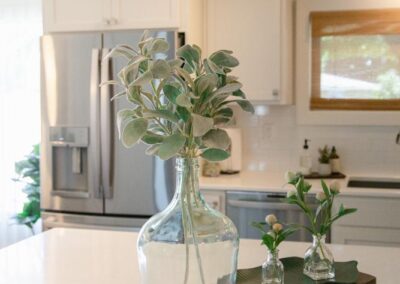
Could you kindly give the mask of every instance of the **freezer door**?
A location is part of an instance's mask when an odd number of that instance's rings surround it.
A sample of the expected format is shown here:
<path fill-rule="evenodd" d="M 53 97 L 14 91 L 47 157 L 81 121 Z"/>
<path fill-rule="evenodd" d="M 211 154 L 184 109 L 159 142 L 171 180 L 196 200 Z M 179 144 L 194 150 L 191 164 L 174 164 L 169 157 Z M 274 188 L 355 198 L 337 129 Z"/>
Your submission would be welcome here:
<path fill-rule="evenodd" d="M 110 184 L 105 186 L 105 210 L 107 215 L 123 215 L 149 217 L 165 208 L 171 199 L 174 192 L 175 184 L 175 178 L 174 161 L 169 161 L 165 162 L 153 157 L 145 155 L 146 145 L 139 144 L 130 149 L 126 149 L 119 140 L 117 130 L 115 124 L 115 115 L 119 110 L 133 106 L 124 98 L 118 98 L 111 103 L 111 112 L 102 106 L 102 117 L 106 113 L 111 113 L 113 117 L 109 118 L 113 121 L 105 124 L 112 128 L 113 137 L 113 141 L 106 143 L 111 151 L 109 156 L 110 164 L 114 166 L 109 168 L 110 172 L 110 177 L 102 180 Z M 104 34 L 104 48 L 111 49 L 119 44 L 137 45 L 143 32 L 121 31 L 123 32 L 112 32 Z M 103 62 L 102 78 L 108 72 L 103 68 L 109 68 L 109 73 L 113 78 L 117 78 L 117 73 L 125 62 L 124 58 L 119 57 L 114 59 L 108 63 Z M 175 33 L 171 32 L 156 32 L 152 31 L 153 36 L 167 38 L 170 43 L 171 48 L 169 58 L 175 53 Z M 105 93 L 105 96 L 109 98 L 114 94 L 119 93 L 120 89 L 110 87 Z M 102 132 L 108 126 L 102 127 Z M 102 171 L 104 177 L 107 173 Z M 107 152 L 102 150 L 102 153 Z"/>
<path fill-rule="evenodd" d="M 42 134 L 41 139 L 41 208 L 47 210 L 74 212 L 103 213 L 103 202 L 99 184 L 99 133 L 98 129 L 99 107 L 99 68 L 101 52 L 102 37 L 100 33 L 65 34 L 42 36 L 41 43 L 42 90 L 41 105 Z"/>

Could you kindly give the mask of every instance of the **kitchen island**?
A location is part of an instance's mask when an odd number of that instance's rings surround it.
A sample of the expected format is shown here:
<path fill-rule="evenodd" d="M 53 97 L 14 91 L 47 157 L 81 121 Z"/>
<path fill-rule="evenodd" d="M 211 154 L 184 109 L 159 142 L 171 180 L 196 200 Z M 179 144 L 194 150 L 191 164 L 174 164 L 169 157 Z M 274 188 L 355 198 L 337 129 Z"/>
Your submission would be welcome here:
<path fill-rule="evenodd" d="M 0 284 L 19 284 L 23 283 L 38 284 L 115 284 L 140 283 L 136 250 L 137 233 L 108 231 L 73 229 L 54 229 L 0 250 Z M 337 261 L 357 260 L 359 264 L 359 270 L 376 276 L 378 283 L 387 284 L 394 284 L 399 283 L 400 259 L 400 248 L 392 248 L 357 246 L 338 245 L 329 245 Z M 242 239 L 240 246 L 238 268 L 247 268 L 257 266 L 263 262 L 266 253 L 258 240 L 248 240 Z M 282 244 L 280 250 L 281 257 L 296 256 L 302 256 L 309 244 L 305 243 L 287 242 Z"/>

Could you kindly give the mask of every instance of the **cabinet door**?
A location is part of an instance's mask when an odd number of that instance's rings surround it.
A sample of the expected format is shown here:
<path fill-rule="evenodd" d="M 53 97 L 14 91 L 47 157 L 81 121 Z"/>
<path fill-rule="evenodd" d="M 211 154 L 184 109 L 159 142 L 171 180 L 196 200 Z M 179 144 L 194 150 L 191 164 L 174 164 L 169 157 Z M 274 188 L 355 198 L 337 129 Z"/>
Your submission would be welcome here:
<path fill-rule="evenodd" d="M 75 31 L 81 31 L 100 30 L 108 27 L 111 16 L 111 0 L 43 0 L 43 7 L 44 29 L 45 33 L 52 32 Z"/>
<path fill-rule="evenodd" d="M 232 50 L 240 62 L 240 65 L 235 71 L 234 75 L 239 77 L 244 86 L 244 90 L 250 100 L 255 101 L 279 101 L 281 70 L 281 0 L 253 0 L 249 1 L 241 0 L 207 0 L 206 20 L 207 28 L 207 48 L 209 56 L 212 52 L 221 49 Z"/>
<path fill-rule="evenodd" d="M 162 28 L 178 28 L 180 23 L 179 18 L 179 9 L 178 0 L 145 0 L 147 1 L 139 0 L 113 0 L 113 5 L 112 28 L 115 29 L 139 29 Z"/>

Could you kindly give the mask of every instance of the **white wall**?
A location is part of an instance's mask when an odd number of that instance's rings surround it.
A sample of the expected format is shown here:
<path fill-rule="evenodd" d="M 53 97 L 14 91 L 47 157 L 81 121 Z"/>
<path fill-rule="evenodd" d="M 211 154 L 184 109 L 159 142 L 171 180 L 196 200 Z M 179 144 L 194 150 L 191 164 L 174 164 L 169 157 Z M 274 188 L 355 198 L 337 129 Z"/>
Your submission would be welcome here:
<path fill-rule="evenodd" d="M 310 150 L 314 157 L 314 164 L 317 164 L 317 148 L 327 144 L 336 146 L 342 161 L 344 172 L 348 174 L 357 175 L 391 176 L 395 175 L 400 177 L 400 145 L 395 144 L 396 135 L 400 129 L 400 121 L 398 127 L 390 126 L 310 126 L 296 125 L 296 106 L 271 106 L 258 108 L 258 115 L 253 115 L 241 112 L 237 112 L 237 125 L 241 127 L 243 132 L 243 168 L 249 170 L 265 170 L 273 172 L 283 172 L 289 170 L 294 170 L 298 169 L 299 156 L 301 152 L 304 138 L 310 139 Z"/>

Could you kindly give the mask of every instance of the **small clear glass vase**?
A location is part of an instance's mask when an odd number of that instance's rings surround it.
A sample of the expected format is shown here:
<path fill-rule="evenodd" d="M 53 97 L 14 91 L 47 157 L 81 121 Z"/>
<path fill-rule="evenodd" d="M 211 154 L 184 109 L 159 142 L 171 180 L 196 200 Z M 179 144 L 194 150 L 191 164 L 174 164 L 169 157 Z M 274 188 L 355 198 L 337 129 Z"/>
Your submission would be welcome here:
<path fill-rule="evenodd" d="M 317 235 L 313 235 L 313 241 L 312 246 L 308 248 L 305 254 L 304 261 L 304 266 L 303 273 L 311 278 L 311 279 L 316 280 L 330 279 L 335 277 L 334 263 L 334 259 L 332 254 L 325 242 L 326 238 L 325 236 Z"/>
<path fill-rule="evenodd" d="M 220 212 L 213 209 L 207 205 L 199 191 L 198 179 L 199 171 L 198 159 L 177 158 L 176 165 L 177 173 L 176 191 L 173 199 L 165 210 L 153 216 L 142 228 L 139 234 L 137 247 L 141 278 L 141 283 L 146 284 L 162 283 L 167 284 L 236 284 L 236 275 L 239 240 L 238 232 L 232 221 Z"/>
<path fill-rule="evenodd" d="M 283 284 L 284 282 L 284 267 L 278 256 L 279 251 L 277 249 L 273 252 L 272 252 L 268 250 L 267 260 L 263 263 L 262 268 L 262 284 Z"/>

